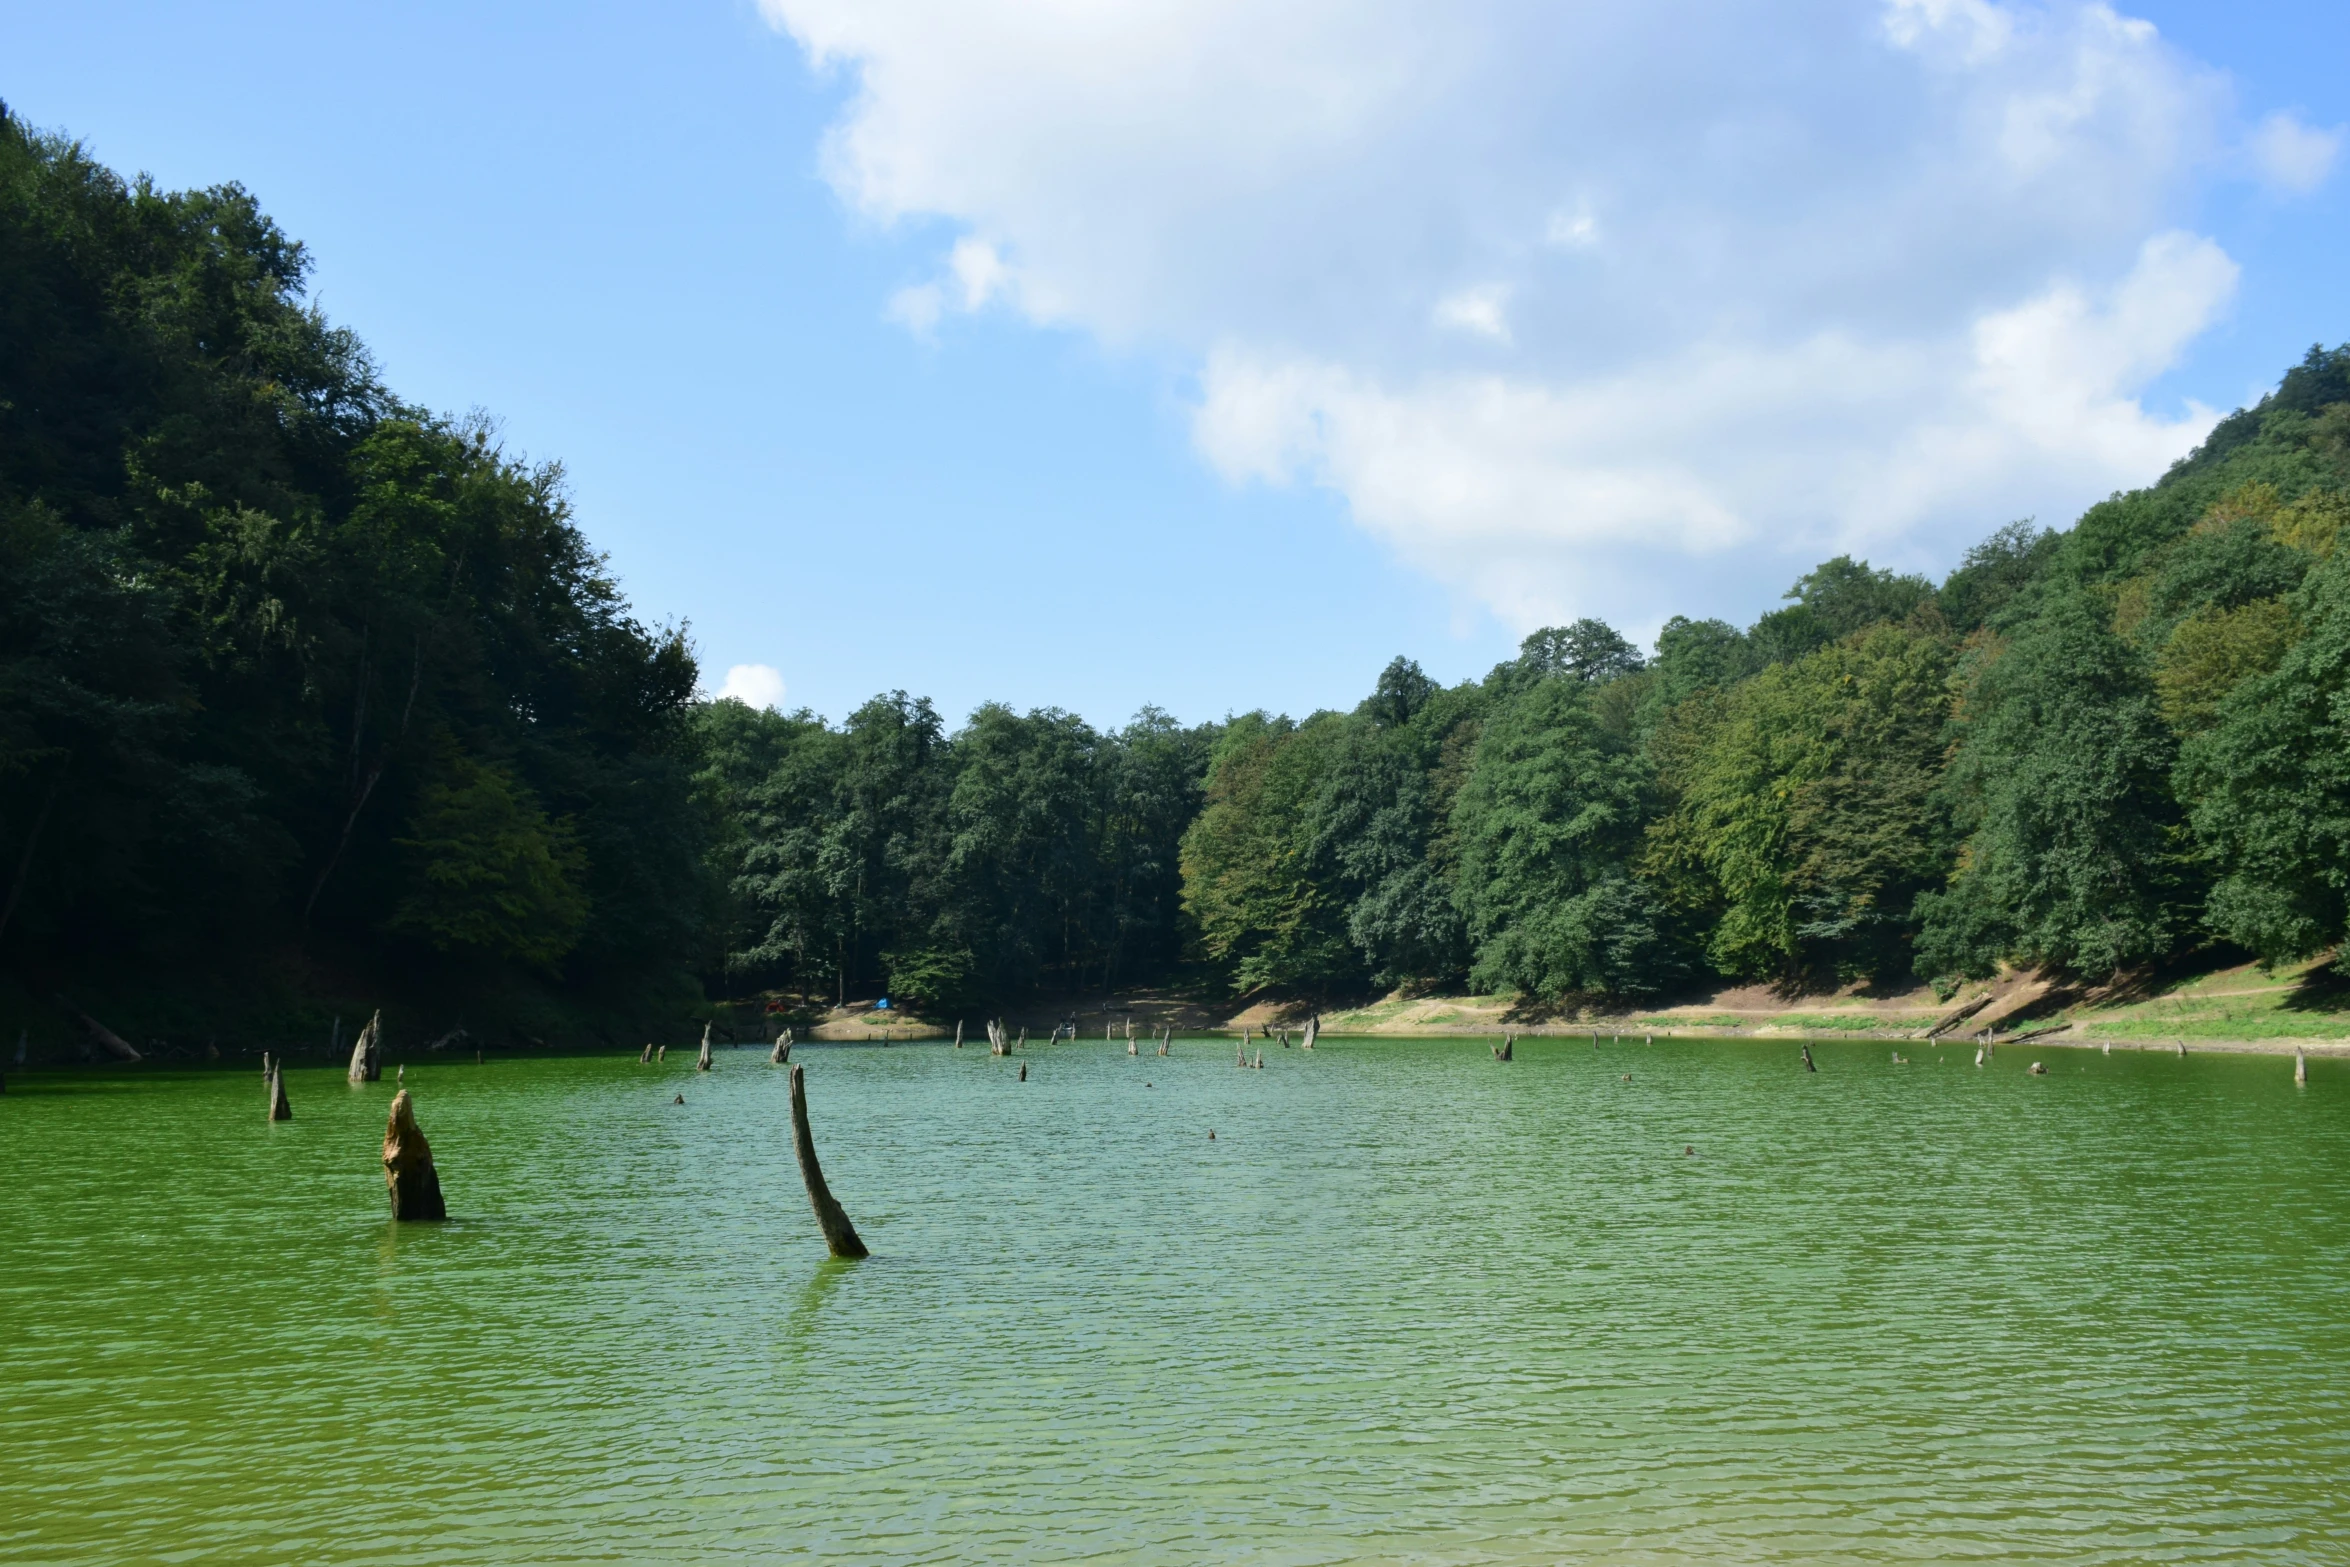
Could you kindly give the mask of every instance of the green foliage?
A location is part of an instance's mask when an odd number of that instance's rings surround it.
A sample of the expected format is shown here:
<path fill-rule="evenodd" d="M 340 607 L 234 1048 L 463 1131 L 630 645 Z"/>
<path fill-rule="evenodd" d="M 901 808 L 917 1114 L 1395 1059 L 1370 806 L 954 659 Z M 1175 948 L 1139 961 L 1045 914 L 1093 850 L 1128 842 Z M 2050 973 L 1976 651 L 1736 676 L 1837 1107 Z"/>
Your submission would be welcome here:
<path fill-rule="evenodd" d="M 1689 710 L 1666 783 L 1676 804 L 1654 831 L 1657 864 L 1698 870 L 1711 884 L 1718 913 L 1708 944 L 1709 958 L 1724 973 L 1743 978 L 1796 977 L 1823 970 L 1844 977 L 1905 975 L 1916 898 L 1942 880 L 1949 852 L 1932 797 L 1940 777 L 1949 652 L 1941 641 L 1882 624 L 1789 664 L 1772 666 L 1716 702 Z"/>
<path fill-rule="evenodd" d="M 2180 831 L 2181 813 L 2168 785 L 2176 744 L 2159 713 L 2146 660 L 2112 631 L 2104 603 L 2077 591 L 2045 602 L 2032 622 L 1978 654 L 1961 698 L 1961 738 L 1947 776 L 1946 796 L 1967 841 L 1949 890 L 1927 897 L 1918 958 L 1926 972 L 1984 975 L 2003 957 L 2016 957 L 2100 977 L 2169 954 L 2191 927 L 2197 889 Z"/>
<path fill-rule="evenodd" d="M 1677 978 L 1657 901 L 1630 876 L 1648 805 L 1649 768 L 1626 731 L 1605 724 L 1592 686 L 1567 674 L 1542 680 L 1500 702 L 1485 720 L 1472 769 L 1452 812 L 1461 852 L 1456 896 L 1477 951 L 1472 983 L 1486 989 L 1517 989 L 1555 1001 L 1578 992 L 1631 996 L 1653 992 Z"/>
<path fill-rule="evenodd" d="M 1800 579 L 1784 596 L 1793 603 L 1761 617 L 1748 635 L 1760 663 L 1789 662 L 1874 624 L 1903 620 L 1933 597 L 1933 586 L 1923 577 L 1870 568 L 1866 562 L 1839 555 Z"/>
<path fill-rule="evenodd" d="M 1345 902 L 1316 863 L 1315 805 L 1331 752 L 1347 731 L 1340 715 L 1320 714 L 1303 726 L 1257 713 L 1231 721 L 1209 764 L 1204 807 L 1182 840 L 1184 901 L 1199 929 L 1201 947 L 1210 959 L 1228 970 L 1237 989 L 1345 986 L 1357 980 L 1362 971 L 1347 931 Z"/>
<path fill-rule="evenodd" d="M 446 421 L 400 403 L 380 386 L 361 346 L 304 301 L 305 255 L 236 186 L 176 194 L 122 182 L 65 140 L 32 134 L 11 116 L 0 125 L 0 739 L 0 846 L 8 872 L 0 967 L 105 978 L 130 963 L 254 974 L 291 948 L 327 947 L 361 984 L 475 990 L 546 983 L 566 953 L 565 981 L 612 995 L 671 993 L 705 949 L 714 893 L 688 723 L 696 671 L 682 636 L 639 626 L 569 516 L 560 470 L 507 459 L 486 423 Z"/>
<path fill-rule="evenodd" d="M 588 902 L 578 887 L 585 863 L 570 823 L 551 821 L 527 788 L 506 768 L 452 755 L 421 792 L 409 836 L 397 840 L 413 859 L 412 889 L 395 912 L 390 927 L 420 935 L 437 949 L 516 959 L 551 971 L 575 944 L 588 914 Z"/>
<path fill-rule="evenodd" d="M 2211 897 L 2210 922 L 2220 933 L 2272 962 L 2307 957 L 2343 940 L 2350 879 L 2350 555 L 2335 554 L 2309 580 L 2294 606 L 2309 631 L 2285 653 L 2275 670 L 2245 678 L 2216 703 L 2213 724 L 2186 746 L 2179 767 L 2180 793 L 2191 801 L 2194 828 L 2219 874 Z"/>

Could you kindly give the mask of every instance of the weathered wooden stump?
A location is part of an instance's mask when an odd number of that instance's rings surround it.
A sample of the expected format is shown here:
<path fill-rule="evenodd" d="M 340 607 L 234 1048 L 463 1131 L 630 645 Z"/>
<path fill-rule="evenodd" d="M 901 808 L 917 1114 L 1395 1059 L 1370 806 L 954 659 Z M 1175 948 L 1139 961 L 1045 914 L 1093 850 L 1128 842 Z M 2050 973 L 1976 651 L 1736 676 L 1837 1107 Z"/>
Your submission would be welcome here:
<path fill-rule="evenodd" d="M 292 1119 L 292 1113 L 282 1078 L 282 1061 L 273 1061 L 269 1069 L 267 1080 L 267 1089 L 269 1109 L 267 1118 L 272 1122 Z"/>
<path fill-rule="evenodd" d="M 1816 1072 L 1816 1067 L 1807 1043 L 1801 1046 L 1801 1057 L 1804 1068 L 1807 1072 Z"/>
<path fill-rule="evenodd" d="M 446 1220 L 447 1213 L 429 1146 L 415 1120 L 411 1096 L 404 1088 L 395 1097 L 388 1117 L 382 1156 L 392 1214 L 396 1220 Z"/>
<path fill-rule="evenodd" d="M 1025 1083 L 1028 1076 L 1028 1070 L 1027 1063 L 1023 1060 L 1020 1064 L 1018 1074 L 1018 1081 Z"/>
<path fill-rule="evenodd" d="M 795 1065 L 790 1072 L 790 1100 L 793 1140 L 805 1187 L 829 1251 L 834 1257 L 861 1258 L 870 1255 L 846 1213 L 831 1194 L 814 1149 L 806 1105 L 803 1068 Z"/>
<path fill-rule="evenodd" d="M 654 1048 L 651 1042 L 646 1042 L 640 1052 L 640 1064 L 648 1064 L 652 1061 Z"/>
<path fill-rule="evenodd" d="M 2305 1051 L 2297 1046 L 2295 1053 L 2294 1082 L 2298 1085 L 2306 1085 L 2307 1079 L 2307 1068 Z"/>
<path fill-rule="evenodd" d="M 710 1032 L 710 1025 L 706 1024 L 700 1044 L 699 1054 L 696 1065 L 696 1070 L 706 1072 L 711 1070 L 712 1064 Z"/>
<path fill-rule="evenodd" d="M 381 1079 L 381 1013 L 377 1009 L 355 1042 L 347 1071 L 347 1081 L 356 1085 Z"/>

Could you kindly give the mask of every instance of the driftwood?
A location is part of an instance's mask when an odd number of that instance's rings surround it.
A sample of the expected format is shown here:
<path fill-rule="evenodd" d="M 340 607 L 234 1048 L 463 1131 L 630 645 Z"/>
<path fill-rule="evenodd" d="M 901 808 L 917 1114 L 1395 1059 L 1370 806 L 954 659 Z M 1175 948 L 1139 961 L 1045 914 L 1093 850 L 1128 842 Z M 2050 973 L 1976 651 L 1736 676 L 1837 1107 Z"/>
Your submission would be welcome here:
<path fill-rule="evenodd" d="M 1939 1021 L 1929 1029 L 1924 1037 L 1931 1040 L 1972 1017 L 1990 1004 L 1995 998 L 1994 994 L 1988 992 L 1975 1000 L 1962 1006 Z"/>
<path fill-rule="evenodd" d="M 712 1065 L 711 1050 L 710 1025 L 706 1023 L 700 1046 L 696 1069 L 705 1072 L 710 1070 Z"/>
<path fill-rule="evenodd" d="M 860 1258 L 870 1255 L 846 1213 L 831 1194 L 814 1149 L 806 1104 L 803 1067 L 793 1066 L 790 1072 L 790 1102 L 793 1142 L 808 1196 L 831 1255 L 840 1258 Z"/>
<path fill-rule="evenodd" d="M 59 995 L 56 999 L 61 1006 L 81 1023 L 92 1039 L 117 1059 L 127 1062 L 137 1062 L 143 1059 L 141 1053 L 128 1042 Z"/>
<path fill-rule="evenodd" d="M 271 1063 L 267 1078 L 268 1110 L 267 1120 L 273 1121 L 292 1120 L 292 1113 L 282 1078 L 282 1060 Z"/>
<path fill-rule="evenodd" d="M 362 1030 L 354 1046 L 347 1073 L 348 1082 L 355 1084 L 381 1080 L 381 1014 L 378 1008 Z"/>
<path fill-rule="evenodd" d="M 429 1145 L 416 1123 L 411 1096 L 404 1088 L 395 1096 L 388 1118 L 382 1154 L 392 1215 L 397 1220 L 446 1220 L 447 1214 Z"/>

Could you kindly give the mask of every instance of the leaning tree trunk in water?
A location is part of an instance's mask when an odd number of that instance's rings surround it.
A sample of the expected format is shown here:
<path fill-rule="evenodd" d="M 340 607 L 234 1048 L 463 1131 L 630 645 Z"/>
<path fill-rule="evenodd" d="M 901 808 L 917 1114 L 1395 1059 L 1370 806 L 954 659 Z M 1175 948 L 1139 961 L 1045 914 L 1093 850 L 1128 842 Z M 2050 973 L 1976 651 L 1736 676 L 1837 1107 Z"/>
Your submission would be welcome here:
<path fill-rule="evenodd" d="M 795 1065 L 790 1071 L 790 1099 L 793 1141 L 807 1193 L 831 1255 L 838 1258 L 860 1258 L 870 1255 L 843 1209 L 830 1193 L 813 1146 L 806 1105 L 803 1068 Z"/>
<path fill-rule="evenodd" d="M 272 1064 L 267 1077 L 268 1119 L 273 1122 L 292 1119 L 292 1113 L 282 1078 L 282 1060 Z"/>
<path fill-rule="evenodd" d="M 137 1062 L 143 1059 L 141 1053 L 126 1041 L 88 1014 L 75 1007 L 61 995 L 56 998 L 60 1005 L 77 1019 L 94 1040 L 116 1058 L 128 1062 Z"/>
<path fill-rule="evenodd" d="M 447 1214 L 428 1143 L 416 1123 L 410 1094 L 404 1088 L 395 1096 L 388 1119 L 382 1155 L 393 1218 L 399 1220 L 446 1220 Z"/>
<path fill-rule="evenodd" d="M 954 1048 L 958 1050 L 963 1047 L 964 1025 L 962 1020 L 958 1019 L 956 1026 L 954 1038 Z"/>
<path fill-rule="evenodd" d="M 1301 1041 L 1301 1048 L 1309 1051 L 1313 1049 L 1319 1033 L 1319 1016 L 1316 1012 L 1310 1016 Z"/>
<path fill-rule="evenodd" d="M 354 1085 L 380 1079 L 381 1054 L 380 1037 L 380 1009 L 377 1009 L 355 1043 L 347 1072 L 347 1080 Z"/>
<path fill-rule="evenodd" d="M 711 1030 L 710 1025 L 706 1023 L 696 1067 L 700 1071 L 710 1071 L 712 1063 L 710 1035 Z"/>

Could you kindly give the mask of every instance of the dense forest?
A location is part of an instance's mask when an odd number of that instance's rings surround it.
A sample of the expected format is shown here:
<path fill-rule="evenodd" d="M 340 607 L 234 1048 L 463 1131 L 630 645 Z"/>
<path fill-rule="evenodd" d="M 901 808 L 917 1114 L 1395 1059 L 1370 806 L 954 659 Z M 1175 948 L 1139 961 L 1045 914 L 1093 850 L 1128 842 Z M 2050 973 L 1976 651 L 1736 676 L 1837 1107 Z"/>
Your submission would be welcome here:
<path fill-rule="evenodd" d="M 148 1032 L 311 1029 L 326 1010 L 390 998 L 416 1027 L 523 1038 L 627 1034 L 639 1019 L 687 1017 L 711 996 L 776 990 L 839 1002 L 887 992 L 951 1011 L 1146 984 L 1334 998 L 1405 986 L 1519 993 L 1534 1007 L 1611 1007 L 1725 980 L 1950 985 L 2016 962 L 2097 978 L 2216 949 L 2287 960 L 2342 939 L 2350 845 L 2350 567 L 2350 350 L 2317 350 L 2151 487 L 2102 501 L 2063 533 L 2015 523 L 1990 535 L 1940 585 L 1837 557 L 1749 627 L 1675 618 L 1646 653 L 1596 619 L 1538 632 L 1484 679 L 1444 688 L 1398 657 L 1355 710 L 1184 726 L 1154 709 L 1109 732 L 1062 711 L 983 706 L 958 728 L 906 693 L 879 695 L 840 723 L 703 700 L 686 629 L 642 625 L 571 518 L 560 468 L 508 456 L 493 424 L 414 408 L 382 386 L 361 344 L 306 301 L 306 257 L 237 186 L 177 194 L 127 181 L 0 112 L 0 1022 L 52 1038 L 91 997 Z"/>

